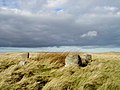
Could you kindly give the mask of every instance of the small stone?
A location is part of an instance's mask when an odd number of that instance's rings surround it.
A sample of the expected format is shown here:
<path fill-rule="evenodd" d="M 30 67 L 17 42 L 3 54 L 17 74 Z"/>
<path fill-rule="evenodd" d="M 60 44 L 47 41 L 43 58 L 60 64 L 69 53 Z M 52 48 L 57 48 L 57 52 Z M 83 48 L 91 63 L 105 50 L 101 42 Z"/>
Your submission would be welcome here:
<path fill-rule="evenodd" d="M 25 53 L 24 52 L 21 56 L 23 60 L 25 60 L 29 58 L 29 52 Z"/>
<path fill-rule="evenodd" d="M 19 64 L 21 66 L 23 66 L 27 64 L 29 62 L 25 61 L 20 61 Z"/>
<path fill-rule="evenodd" d="M 82 65 L 83 67 L 88 65 L 88 63 L 90 63 L 92 59 L 92 55 L 88 54 L 83 54 L 85 55 L 81 56 Z"/>

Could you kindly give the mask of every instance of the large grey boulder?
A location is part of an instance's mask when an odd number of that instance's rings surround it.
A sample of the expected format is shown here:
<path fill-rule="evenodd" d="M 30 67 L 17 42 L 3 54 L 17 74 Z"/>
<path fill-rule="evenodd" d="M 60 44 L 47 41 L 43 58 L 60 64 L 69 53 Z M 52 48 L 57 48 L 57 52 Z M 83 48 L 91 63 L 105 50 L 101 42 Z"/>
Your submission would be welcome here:
<path fill-rule="evenodd" d="M 92 59 L 92 55 L 88 54 L 81 55 L 81 56 L 77 54 L 69 54 L 65 59 L 65 67 L 71 65 L 75 64 L 83 67 L 88 65 L 91 61 Z"/>
<path fill-rule="evenodd" d="M 81 65 L 82 64 L 80 56 L 76 54 L 69 54 L 65 59 L 65 67 L 73 64 Z"/>

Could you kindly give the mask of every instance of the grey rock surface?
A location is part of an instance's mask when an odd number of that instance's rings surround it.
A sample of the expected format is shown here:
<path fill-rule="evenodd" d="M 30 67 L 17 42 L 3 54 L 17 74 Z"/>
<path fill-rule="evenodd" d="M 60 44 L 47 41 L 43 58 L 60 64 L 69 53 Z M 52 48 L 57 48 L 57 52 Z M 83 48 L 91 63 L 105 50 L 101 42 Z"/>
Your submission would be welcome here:
<path fill-rule="evenodd" d="M 74 64 L 80 65 L 81 63 L 81 59 L 79 55 L 75 54 L 70 54 L 66 57 L 65 62 L 65 67 L 69 65 Z"/>
<path fill-rule="evenodd" d="M 69 54 L 65 59 L 65 67 L 71 65 L 75 64 L 83 67 L 88 65 L 91 61 L 92 59 L 92 55 L 88 54 L 81 55 L 81 56 L 77 54 Z"/>

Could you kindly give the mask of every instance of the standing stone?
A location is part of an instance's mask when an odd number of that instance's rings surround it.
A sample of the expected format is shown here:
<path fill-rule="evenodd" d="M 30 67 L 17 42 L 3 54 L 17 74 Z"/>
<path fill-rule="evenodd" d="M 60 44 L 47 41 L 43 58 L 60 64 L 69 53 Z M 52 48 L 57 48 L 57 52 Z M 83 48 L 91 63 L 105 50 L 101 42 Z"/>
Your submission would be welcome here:
<path fill-rule="evenodd" d="M 27 60 L 29 57 L 29 52 L 25 53 L 24 52 L 21 56 L 23 61 L 24 60 Z"/>
<path fill-rule="evenodd" d="M 73 64 L 81 65 L 82 64 L 80 56 L 76 54 L 70 54 L 66 57 L 65 62 L 65 67 L 70 65 Z"/>
<path fill-rule="evenodd" d="M 29 52 L 21 54 L 21 57 L 22 59 L 19 63 L 20 66 L 23 66 L 27 64 L 29 62 L 27 61 L 29 58 Z"/>

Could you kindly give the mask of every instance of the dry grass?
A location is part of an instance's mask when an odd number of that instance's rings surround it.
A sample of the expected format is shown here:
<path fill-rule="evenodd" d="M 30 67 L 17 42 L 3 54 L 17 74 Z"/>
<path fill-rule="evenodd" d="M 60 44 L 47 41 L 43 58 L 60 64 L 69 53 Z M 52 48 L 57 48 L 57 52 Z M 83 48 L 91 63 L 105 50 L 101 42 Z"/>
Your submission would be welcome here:
<path fill-rule="evenodd" d="M 73 65 L 75 66 L 64 67 L 65 62 L 64 61 L 69 52 L 65 52 L 67 53 L 30 53 L 30 58 L 26 60 L 28 63 L 22 66 L 18 63 L 24 59 L 20 56 L 24 53 L 15 53 L 1 54 L 0 57 L 0 90 L 120 90 L 120 69 L 119 71 L 120 63 L 120 53 L 92 53 L 93 59 L 89 66 L 84 67 L 80 67 Z M 85 53 L 79 53 L 80 55 Z"/>

